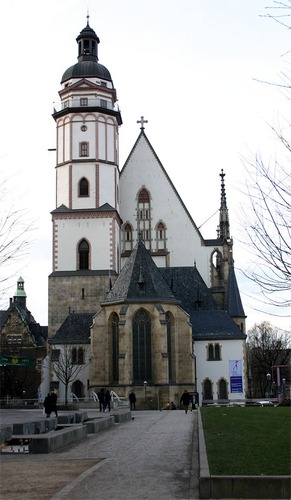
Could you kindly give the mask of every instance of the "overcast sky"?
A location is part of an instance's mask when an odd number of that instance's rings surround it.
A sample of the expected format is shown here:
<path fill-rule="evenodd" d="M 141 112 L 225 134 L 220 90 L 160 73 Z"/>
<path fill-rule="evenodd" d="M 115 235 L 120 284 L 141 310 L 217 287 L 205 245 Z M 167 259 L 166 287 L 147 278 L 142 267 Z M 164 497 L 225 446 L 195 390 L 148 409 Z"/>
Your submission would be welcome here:
<path fill-rule="evenodd" d="M 290 64 L 290 32 L 266 17 L 274 3 L 270 0 L 53 0 L 45 3 L 34 0 L 11 0 L 1 3 L 1 117 L 0 172 L 10 185 L 10 202 L 29 211 L 28 219 L 35 220 L 34 240 L 26 258 L 10 267 L 12 288 L 5 295 L 4 307 L 8 306 L 9 297 L 14 295 L 19 274 L 24 278 L 28 306 L 38 323 L 47 324 L 47 298 L 48 276 L 52 271 L 51 246 L 52 226 L 50 213 L 55 207 L 55 153 L 47 151 L 55 146 L 55 123 L 52 116 L 54 102 L 58 102 L 61 76 L 66 69 L 77 62 L 77 44 L 75 39 L 86 24 L 86 15 L 89 7 L 90 25 L 100 38 L 98 61 L 109 69 L 116 89 L 123 121 L 120 131 L 120 167 L 124 164 L 140 132 L 137 122 L 142 114 L 148 121 L 145 131 L 159 158 L 205 238 L 215 237 L 218 215 L 212 216 L 220 206 L 220 169 L 224 169 L 231 230 L 234 241 L 234 256 L 237 276 L 249 328 L 256 322 L 267 320 L 280 327 L 290 329 L 290 317 L 269 316 L 254 309 L 261 307 L 249 296 L 256 291 L 238 270 L 250 264 L 251 257 L 243 248 L 240 242 L 244 237 L 239 221 L 240 205 L 247 203 L 241 193 L 245 175 L 242 159 L 258 152 L 268 161 L 277 153 L 277 143 L 269 125 L 284 127 L 291 108 L 283 92 L 269 83 L 281 81 L 282 73 L 287 71 Z M 276 311 L 268 307 L 269 312 L 288 315 L 288 311 Z M 8 269 L 2 269 L 1 274 L 8 274 Z"/>

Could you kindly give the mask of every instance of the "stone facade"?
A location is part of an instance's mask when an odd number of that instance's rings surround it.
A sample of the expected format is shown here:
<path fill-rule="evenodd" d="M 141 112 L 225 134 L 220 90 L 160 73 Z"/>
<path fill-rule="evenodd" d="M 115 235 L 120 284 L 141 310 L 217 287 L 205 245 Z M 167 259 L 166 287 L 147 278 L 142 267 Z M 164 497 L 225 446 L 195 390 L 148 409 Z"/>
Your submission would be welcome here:
<path fill-rule="evenodd" d="M 168 401 L 174 401 L 178 406 L 181 391 L 185 389 L 193 391 L 194 363 L 192 355 L 192 331 L 188 315 L 177 305 L 160 303 L 158 309 L 155 304 L 141 303 L 135 304 L 129 304 L 124 315 L 121 306 L 111 305 L 105 306 L 99 310 L 94 318 L 91 333 L 91 347 L 92 351 L 90 370 L 90 386 L 95 390 L 101 387 L 111 387 L 121 396 L 127 397 L 132 388 L 136 392 L 138 399 L 144 399 L 144 380 L 135 380 L 133 357 L 134 353 L 133 340 L 133 321 L 135 314 L 139 311 L 146 311 L 150 317 L 151 355 L 150 377 L 146 382 L 146 396 L 157 403 L 158 397 L 161 407 L 165 406 Z M 112 318 L 114 314 L 118 319 L 119 352 L 115 354 L 118 360 L 114 360 L 112 336 Z M 171 348 L 168 344 L 167 337 L 167 324 L 165 310 L 171 319 Z M 118 383 L 113 379 L 113 363 L 117 361 L 118 365 Z M 171 375 L 169 368 L 171 363 Z"/>
<path fill-rule="evenodd" d="M 100 303 L 110 288 L 110 279 L 112 285 L 116 279 L 116 275 L 112 273 L 109 275 L 108 271 L 103 273 L 93 272 L 89 272 L 80 274 L 74 272 L 70 273 L 52 273 L 49 277 L 49 304 L 48 308 L 49 314 L 48 326 L 49 324 L 48 337 L 50 338 L 54 335 L 70 312 L 77 312 L 89 313 L 97 311 L 100 306 Z"/>

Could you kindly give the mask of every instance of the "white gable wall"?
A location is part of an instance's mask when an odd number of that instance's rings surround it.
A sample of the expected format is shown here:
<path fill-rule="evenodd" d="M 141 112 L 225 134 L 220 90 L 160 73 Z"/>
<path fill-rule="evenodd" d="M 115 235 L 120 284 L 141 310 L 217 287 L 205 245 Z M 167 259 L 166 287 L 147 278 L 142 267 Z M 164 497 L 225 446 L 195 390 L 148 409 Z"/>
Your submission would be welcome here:
<path fill-rule="evenodd" d="M 151 199 L 151 219 L 152 251 L 157 250 L 155 241 L 156 235 L 155 226 L 161 220 L 166 226 L 167 249 L 170 253 L 169 265 L 173 267 L 186 266 L 193 266 L 195 262 L 199 271 L 207 285 L 210 286 L 210 257 L 214 247 L 205 247 L 202 238 L 175 191 L 145 138 L 141 136 L 129 159 L 120 179 L 120 212 L 123 222 L 130 222 L 136 231 L 137 196 L 142 186 L 149 191 Z M 156 264 L 164 266 L 164 259 L 155 259 Z M 133 235 L 137 242 L 137 231 Z"/>

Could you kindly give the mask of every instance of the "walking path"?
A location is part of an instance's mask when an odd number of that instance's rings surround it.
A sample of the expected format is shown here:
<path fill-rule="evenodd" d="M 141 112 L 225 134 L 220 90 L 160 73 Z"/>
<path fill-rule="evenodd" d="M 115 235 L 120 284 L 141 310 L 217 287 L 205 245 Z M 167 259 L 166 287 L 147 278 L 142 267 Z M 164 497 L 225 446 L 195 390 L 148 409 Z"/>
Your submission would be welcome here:
<path fill-rule="evenodd" d="M 138 411 L 132 412 L 133 419 L 96 434 L 91 434 L 81 442 L 47 455 L 1 455 L 1 500 L 32 500 L 42 498 L 42 500 L 88 500 L 109 498 L 113 500 L 199 499 L 198 466 L 198 434 L 197 411 L 189 412 L 178 411 Z M 4 418 L 14 422 L 24 417 L 31 421 L 41 417 L 39 410 L 0 410 L 1 425 Z M 100 417 L 100 413 L 94 410 L 86 410 L 89 418 Z"/>

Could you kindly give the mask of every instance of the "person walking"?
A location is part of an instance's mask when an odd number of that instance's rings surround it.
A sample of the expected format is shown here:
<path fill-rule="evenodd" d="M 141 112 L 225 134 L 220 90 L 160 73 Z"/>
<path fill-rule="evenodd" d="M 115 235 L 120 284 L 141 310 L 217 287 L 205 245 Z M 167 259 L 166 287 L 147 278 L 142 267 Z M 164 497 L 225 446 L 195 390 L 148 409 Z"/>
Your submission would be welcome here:
<path fill-rule="evenodd" d="M 131 410 L 135 410 L 136 408 L 136 396 L 134 391 L 132 390 L 129 394 L 130 408 Z"/>
<path fill-rule="evenodd" d="M 186 414 L 187 414 L 189 405 L 191 400 L 191 397 L 187 390 L 185 390 L 181 397 L 180 402 L 183 406 Z"/>
<path fill-rule="evenodd" d="M 50 415 L 52 411 L 52 400 L 51 395 L 49 392 L 44 401 L 44 405 L 45 413 L 47 418 L 51 416 Z"/>
<path fill-rule="evenodd" d="M 108 406 L 108 410 L 110 413 L 111 409 L 111 395 L 108 389 L 105 394 L 104 401 L 104 407 L 103 411 L 105 411 Z"/>
<path fill-rule="evenodd" d="M 58 417 L 57 408 L 57 395 L 55 391 L 53 391 L 55 390 L 51 391 L 51 398 L 52 408 L 52 412 L 54 412 L 56 417 Z"/>
<path fill-rule="evenodd" d="M 98 392 L 97 396 L 99 401 L 99 404 L 100 412 L 105 410 L 104 406 L 105 402 L 105 393 L 104 388 L 100 388 L 102 389 Z"/>

